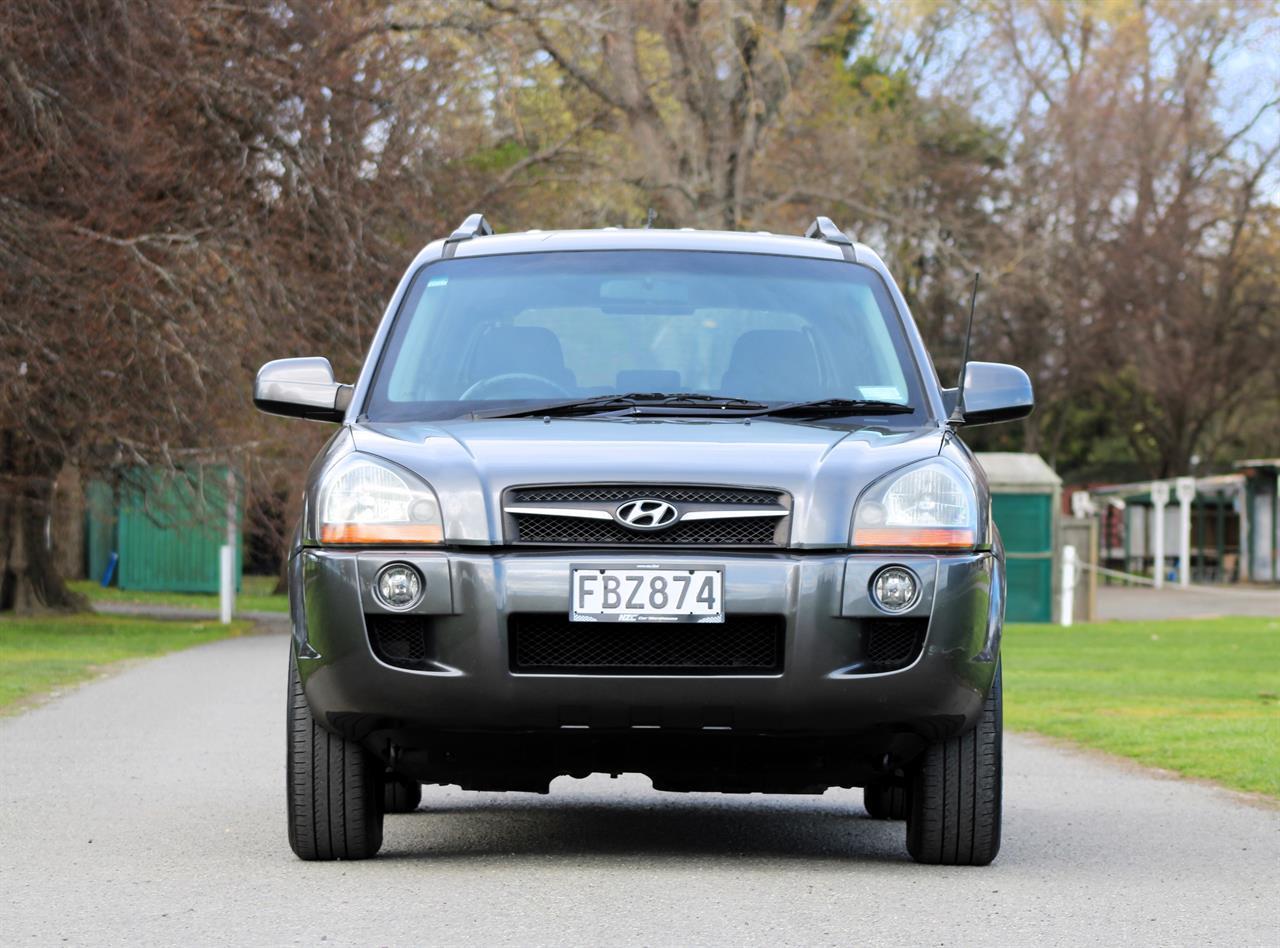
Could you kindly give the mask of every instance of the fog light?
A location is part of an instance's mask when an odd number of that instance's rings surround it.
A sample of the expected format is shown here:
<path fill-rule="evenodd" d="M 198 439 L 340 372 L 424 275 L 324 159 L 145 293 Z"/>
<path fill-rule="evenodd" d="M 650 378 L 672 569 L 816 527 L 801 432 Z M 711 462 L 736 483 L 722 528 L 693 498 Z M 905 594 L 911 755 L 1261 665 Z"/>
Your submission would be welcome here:
<path fill-rule="evenodd" d="M 421 600 L 424 583 L 418 571 L 410 565 L 397 563 L 383 567 L 377 575 L 374 586 L 374 593 L 379 602 L 386 608 L 401 611 L 411 608 Z"/>
<path fill-rule="evenodd" d="M 914 574 L 904 567 L 891 566 L 883 569 L 875 576 L 872 586 L 872 595 L 877 604 L 887 612 L 902 612 L 914 606 L 919 594 L 919 585 Z"/>

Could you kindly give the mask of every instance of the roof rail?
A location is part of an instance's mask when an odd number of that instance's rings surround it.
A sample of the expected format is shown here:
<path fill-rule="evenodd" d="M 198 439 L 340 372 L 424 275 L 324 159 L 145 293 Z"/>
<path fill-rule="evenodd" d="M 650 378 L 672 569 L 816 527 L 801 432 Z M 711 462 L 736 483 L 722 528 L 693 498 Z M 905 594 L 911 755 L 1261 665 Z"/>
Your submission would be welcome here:
<path fill-rule="evenodd" d="M 452 257 L 456 250 L 458 243 L 477 237 L 493 235 L 494 231 L 481 213 L 473 213 L 466 217 L 462 224 L 446 238 L 442 256 L 445 258 Z"/>
<path fill-rule="evenodd" d="M 807 238 L 819 239 L 825 242 L 840 246 L 846 260 L 852 261 L 856 260 L 852 241 L 829 217 L 819 216 L 814 219 L 803 235 Z"/>

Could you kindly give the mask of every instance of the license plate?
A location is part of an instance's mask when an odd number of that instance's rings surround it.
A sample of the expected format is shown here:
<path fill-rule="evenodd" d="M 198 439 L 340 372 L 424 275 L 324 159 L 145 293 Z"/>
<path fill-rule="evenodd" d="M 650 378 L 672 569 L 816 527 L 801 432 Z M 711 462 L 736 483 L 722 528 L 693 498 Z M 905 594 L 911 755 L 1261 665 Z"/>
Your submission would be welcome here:
<path fill-rule="evenodd" d="M 724 622 L 722 568 L 676 569 L 645 566 L 621 568 L 575 567 L 571 569 L 571 620 L 588 622 Z"/>

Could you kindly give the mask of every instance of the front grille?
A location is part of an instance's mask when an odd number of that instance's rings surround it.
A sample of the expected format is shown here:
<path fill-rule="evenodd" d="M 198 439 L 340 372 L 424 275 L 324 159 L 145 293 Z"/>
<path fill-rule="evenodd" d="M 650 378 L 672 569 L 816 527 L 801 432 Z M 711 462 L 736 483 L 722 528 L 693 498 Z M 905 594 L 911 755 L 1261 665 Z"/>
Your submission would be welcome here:
<path fill-rule="evenodd" d="M 923 646 L 928 622 L 928 618 L 868 619 L 863 626 L 863 648 L 869 671 L 879 672 L 897 670 L 911 665 L 919 655 Z"/>
<path fill-rule="evenodd" d="M 735 518 L 679 523 L 668 529 L 649 532 L 628 529 L 613 521 L 526 514 L 511 514 L 515 529 L 515 542 L 581 545 L 710 545 L 733 546 L 771 546 L 776 544 L 779 518 Z"/>
<path fill-rule="evenodd" d="M 510 662 L 512 671 L 547 673 L 560 672 L 604 675 L 659 674 L 776 674 L 782 670 L 785 622 L 781 616 L 753 615 L 727 615 L 725 623 L 577 623 L 560 614 L 516 614 L 509 619 Z"/>
<path fill-rule="evenodd" d="M 508 496 L 509 502 L 523 504 L 548 503 L 607 503 L 639 498 L 650 498 L 678 503 L 729 505 L 771 505 L 779 503 L 779 492 L 759 489 L 706 486 L 591 485 L 561 486 L 551 485 L 513 489 Z"/>
<path fill-rule="evenodd" d="M 371 645 L 376 656 L 384 662 L 392 666 L 414 669 L 427 668 L 430 664 L 427 637 L 427 620 L 424 616 L 384 614 L 365 614 L 365 622 Z"/>
<path fill-rule="evenodd" d="M 543 508 L 535 513 L 509 509 L 507 516 L 507 536 L 510 543 L 519 544 L 587 546 L 702 546 L 747 547 L 786 546 L 789 527 L 790 496 L 784 492 L 766 489 L 694 485 L 629 485 L 536 485 L 510 489 L 503 500 L 506 507 L 529 506 Z M 717 513 L 716 518 L 681 520 L 669 528 L 649 531 L 631 529 L 613 519 L 571 515 L 576 511 L 591 511 L 612 517 L 618 505 L 626 501 L 644 499 L 667 501 L 678 508 L 683 516 L 695 511 Z"/>

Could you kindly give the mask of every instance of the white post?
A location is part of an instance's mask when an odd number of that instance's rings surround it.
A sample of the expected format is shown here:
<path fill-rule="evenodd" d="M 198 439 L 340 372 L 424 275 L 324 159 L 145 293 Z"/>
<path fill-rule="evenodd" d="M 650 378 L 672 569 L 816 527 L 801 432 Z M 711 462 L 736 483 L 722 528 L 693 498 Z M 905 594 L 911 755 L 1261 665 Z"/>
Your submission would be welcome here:
<path fill-rule="evenodd" d="M 234 567 L 235 563 L 236 519 L 236 485 L 234 473 L 229 465 L 227 472 L 226 485 L 226 543 L 220 547 L 220 567 L 219 571 L 220 589 L 220 620 L 222 624 L 230 624 L 234 609 L 235 587 Z"/>
<path fill-rule="evenodd" d="M 1152 482 L 1150 491 L 1154 510 L 1153 537 L 1154 579 L 1154 589 L 1162 588 L 1164 580 L 1164 511 L 1169 499 L 1170 490 L 1168 484 L 1164 482 Z"/>
<path fill-rule="evenodd" d="M 234 600 L 234 549 L 231 545 L 225 544 L 220 547 L 220 620 L 222 624 L 229 624 L 232 619 Z"/>
<path fill-rule="evenodd" d="M 1232 507 L 1237 513 L 1239 525 L 1239 537 L 1238 570 L 1239 582 L 1249 582 L 1252 577 L 1252 564 L 1251 557 L 1252 553 L 1249 514 L 1245 483 L 1243 479 L 1236 485 L 1236 492 Z"/>
<path fill-rule="evenodd" d="M 1179 477 L 1176 482 L 1176 495 L 1179 502 L 1179 584 L 1184 587 L 1189 585 L 1191 568 L 1190 551 L 1191 523 L 1191 504 L 1196 495 L 1196 483 L 1194 477 Z"/>
<path fill-rule="evenodd" d="M 1063 571 L 1061 586 L 1060 624 L 1065 627 L 1070 627 L 1073 622 L 1073 610 L 1076 581 L 1077 561 L 1077 551 L 1073 545 L 1063 546 L 1062 567 Z"/>

